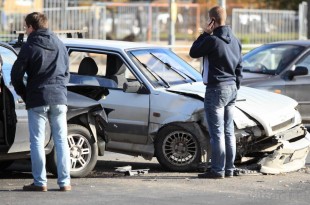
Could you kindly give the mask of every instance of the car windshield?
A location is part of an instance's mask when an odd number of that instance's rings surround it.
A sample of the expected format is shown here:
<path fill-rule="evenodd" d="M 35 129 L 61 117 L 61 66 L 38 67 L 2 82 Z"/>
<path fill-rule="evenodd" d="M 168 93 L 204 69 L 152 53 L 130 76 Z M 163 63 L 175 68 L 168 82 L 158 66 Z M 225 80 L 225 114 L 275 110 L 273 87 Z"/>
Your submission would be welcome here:
<path fill-rule="evenodd" d="M 5 76 L 10 76 L 11 69 L 14 63 L 17 58 L 16 54 L 12 51 L 9 49 L 5 47 L 0 46 L 0 53 L 3 61 L 2 72 Z M 3 79 L 7 82 L 6 83 L 7 85 L 10 81 L 10 79 L 6 78 Z"/>
<path fill-rule="evenodd" d="M 274 44 L 272 45 L 264 45 L 256 49 L 255 49 L 244 55 L 243 60 L 243 72 L 260 73 L 274 75 L 279 73 L 293 61 L 304 49 L 304 47 L 295 45 L 282 45 Z"/>
<path fill-rule="evenodd" d="M 131 57 L 138 67 L 139 67 L 143 74 L 147 76 L 147 77 L 155 87 L 162 87 L 160 86 L 168 87 L 179 84 L 196 82 L 202 80 L 200 73 L 184 61 L 174 53 L 168 49 L 162 49 L 149 49 L 133 50 L 129 51 Z"/>

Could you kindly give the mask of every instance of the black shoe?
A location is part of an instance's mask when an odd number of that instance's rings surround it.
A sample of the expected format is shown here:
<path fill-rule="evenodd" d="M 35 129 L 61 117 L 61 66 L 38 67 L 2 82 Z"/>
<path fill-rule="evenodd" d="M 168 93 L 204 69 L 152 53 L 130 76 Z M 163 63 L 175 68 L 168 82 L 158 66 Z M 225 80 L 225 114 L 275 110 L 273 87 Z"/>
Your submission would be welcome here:
<path fill-rule="evenodd" d="M 233 178 L 234 174 L 233 176 L 233 173 L 229 174 L 225 174 L 225 178 Z"/>
<path fill-rule="evenodd" d="M 35 191 L 46 192 L 47 190 L 47 186 L 38 186 L 34 185 L 34 183 L 28 185 L 24 185 L 23 187 L 23 190 L 26 191 Z"/>
<path fill-rule="evenodd" d="M 201 173 L 203 174 L 198 174 L 198 178 L 202 178 L 215 179 L 224 179 L 224 176 L 220 174 L 210 171 L 209 172 Z"/>

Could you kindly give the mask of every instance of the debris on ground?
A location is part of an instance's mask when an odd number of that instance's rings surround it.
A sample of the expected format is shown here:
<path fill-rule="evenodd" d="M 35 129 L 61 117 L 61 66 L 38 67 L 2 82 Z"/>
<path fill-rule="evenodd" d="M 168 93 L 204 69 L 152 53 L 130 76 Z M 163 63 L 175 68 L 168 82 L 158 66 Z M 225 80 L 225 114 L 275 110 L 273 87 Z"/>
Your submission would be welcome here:
<path fill-rule="evenodd" d="M 115 171 L 118 172 L 126 174 L 124 175 L 127 176 L 133 176 L 137 175 L 146 174 L 148 173 L 149 169 L 137 169 L 133 170 L 131 166 L 127 165 L 129 166 L 118 167 L 117 166 Z"/>

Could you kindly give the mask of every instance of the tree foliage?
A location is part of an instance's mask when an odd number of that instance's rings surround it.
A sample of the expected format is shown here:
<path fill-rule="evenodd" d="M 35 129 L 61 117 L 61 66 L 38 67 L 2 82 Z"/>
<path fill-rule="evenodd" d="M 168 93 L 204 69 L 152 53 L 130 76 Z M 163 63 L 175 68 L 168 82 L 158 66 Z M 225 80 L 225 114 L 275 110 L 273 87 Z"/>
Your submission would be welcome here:
<path fill-rule="evenodd" d="M 284 10 L 282 9 L 289 10 L 298 10 L 298 7 L 301 2 L 306 1 L 304 0 L 262 0 L 260 1 L 265 3 L 264 4 L 265 8 L 271 9 L 275 9 Z"/>

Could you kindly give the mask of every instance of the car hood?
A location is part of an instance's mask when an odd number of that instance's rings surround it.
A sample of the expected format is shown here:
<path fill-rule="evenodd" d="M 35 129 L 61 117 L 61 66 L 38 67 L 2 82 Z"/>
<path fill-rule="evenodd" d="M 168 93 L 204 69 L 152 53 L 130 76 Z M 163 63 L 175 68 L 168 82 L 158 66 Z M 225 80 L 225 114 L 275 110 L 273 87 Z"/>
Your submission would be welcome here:
<path fill-rule="evenodd" d="M 295 107 L 297 106 L 297 102 L 293 99 L 283 95 L 270 92 L 253 88 L 241 86 L 241 87 L 238 91 L 238 96 L 236 104 L 236 107 L 253 118 L 261 124 L 264 128 L 268 135 L 274 134 L 276 126 L 277 126 L 289 121 L 290 122 L 294 120 L 296 114 Z M 205 95 L 205 87 L 202 82 L 197 82 L 192 84 L 186 84 L 174 86 L 167 89 L 168 91 L 190 96 L 194 96 L 203 100 Z"/>

